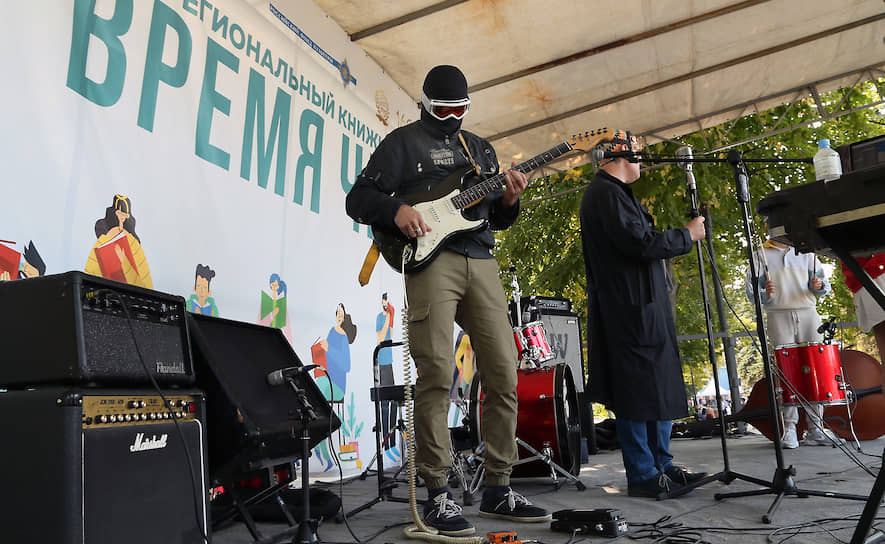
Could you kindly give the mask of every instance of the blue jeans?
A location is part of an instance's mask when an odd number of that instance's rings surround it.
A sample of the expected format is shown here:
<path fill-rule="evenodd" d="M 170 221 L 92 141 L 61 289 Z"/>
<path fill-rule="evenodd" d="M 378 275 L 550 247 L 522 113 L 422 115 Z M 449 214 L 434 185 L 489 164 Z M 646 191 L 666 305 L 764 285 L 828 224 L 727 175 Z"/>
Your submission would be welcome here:
<path fill-rule="evenodd" d="M 672 421 L 638 421 L 616 418 L 616 430 L 620 445 L 627 478 L 629 484 L 637 484 L 653 477 L 673 466 L 672 459 L 669 449 Z"/>

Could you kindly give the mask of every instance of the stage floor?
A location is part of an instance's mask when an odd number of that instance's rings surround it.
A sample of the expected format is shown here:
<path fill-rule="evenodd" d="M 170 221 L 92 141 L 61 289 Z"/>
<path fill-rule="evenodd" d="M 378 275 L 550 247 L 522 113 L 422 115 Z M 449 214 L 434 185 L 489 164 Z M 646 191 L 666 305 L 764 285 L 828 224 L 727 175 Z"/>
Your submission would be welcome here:
<path fill-rule="evenodd" d="M 786 496 L 773 512 L 770 525 L 761 521 L 774 502 L 774 495 L 714 499 L 715 494 L 761 489 L 758 485 L 739 478 L 728 484 L 716 481 L 696 489 L 684 496 L 664 501 L 628 497 L 619 449 L 592 455 L 582 467 L 580 478 L 587 488 L 579 492 L 573 484 L 565 483 L 557 490 L 550 479 L 538 478 L 514 480 L 512 487 L 548 510 L 611 508 L 620 510 L 633 532 L 652 529 L 657 522 L 658 529 L 667 532 L 679 529 L 690 532 L 684 542 L 735 543 L 792 542 L 799 543 L 849 542 L 866 501 L 826 497 L 808 497 Z M 795 484 L 800 489 L 868 496 L 875 478 L 856 465 L 846 454 L 834 447 L 804 446 L 794 450 L 784 450 L 784 464 L 796 468 Z M 348 524 L 324 521 L 316 532 L 321 542 L 340 543 L 357 541 L 348 528 L 363 542 L 390 543 L 408 542 L 401 530 L 410 520 L 408 504 L 384 501 L 348 518 Z M 727 438 L 729 466 L 732 473 L 767 481 L 773 477 L 777 464 L 772 443 L 758 433 Z M 715 437 L 700 439 L 673 439 L 671 446 L 677 464 L 714 474 L 724 471 L 722 439 Z M 464 508 L 464 514 L 476 527 L 477 534 L 485 536 L 486 532 L 516 530 L 521 540 L 534 540 L 548 544 L 566 544 L 572 535 L 550 531 L 550 523 L 515 524 L 478 517 L 478 496 L 473 505 Z M 343 496 L 344 511 L 348 512 L 377 496 L 377 481 L 374 474 L 364 480 L 354 479 L 340 486 L 338 482 L 316 484 Z M 238 521 L 212 534 L 214 544 L 240 544 L 254 542 L 245 525 Z M 861 443 L 862 452 L 853 451 L 877 475 L 885 442 L 884 437 Z M 265 539 L 288 528 L 285 524 L 259 523 L 258 527 Z M 611 539 L 591 535 L 587 541 L 628 542 L 628 536 Z M 408 498 L 408 485 L 402 484 L 392 492 L 395 497 Z M 425 489 L 418 488 L 418 498 L 425 498 Z M 278 541 L 292 542 L 291 535 Z M 652 537 L 638 542 L 653 542 Z"/>

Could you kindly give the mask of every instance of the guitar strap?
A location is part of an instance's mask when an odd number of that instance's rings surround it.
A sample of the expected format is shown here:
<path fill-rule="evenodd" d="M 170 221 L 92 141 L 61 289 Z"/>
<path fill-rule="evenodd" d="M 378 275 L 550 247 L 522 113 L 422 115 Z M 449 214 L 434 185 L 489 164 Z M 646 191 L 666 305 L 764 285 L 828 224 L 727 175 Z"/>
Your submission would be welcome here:
<path fill-rule="evenodd" d="M 380 253 L 377 243 L 373 241 L 365 258 L 359 273 L 358 278 L 359 284 L 363 286 L 367 285 L 379 257 Z"/>
<path fill-rule="evenodd" d="M 481 174 L 481 169 L 480 167 L 473 158 L 467 145 L 462 132 L 459 131 L 458 136 L 461 143 L 464 148 L 468 158 L 476 173 L 479 177 Z"/>

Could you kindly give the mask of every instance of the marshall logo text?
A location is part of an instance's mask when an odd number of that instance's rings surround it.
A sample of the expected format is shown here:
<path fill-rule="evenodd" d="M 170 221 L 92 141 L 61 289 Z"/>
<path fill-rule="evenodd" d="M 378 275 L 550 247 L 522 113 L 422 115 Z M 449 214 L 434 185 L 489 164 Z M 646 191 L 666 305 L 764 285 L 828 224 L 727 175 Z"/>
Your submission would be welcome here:
<path fill-rule="evenodd" d="M 129 448 L 130 452 L 137 452 L 165 448 L 167 445 L 168 434 L 162 434 L 159 438 L 155 435 L 150 438 L 145 439 L 144 433 L 138 433 L 133 444 Z"/>

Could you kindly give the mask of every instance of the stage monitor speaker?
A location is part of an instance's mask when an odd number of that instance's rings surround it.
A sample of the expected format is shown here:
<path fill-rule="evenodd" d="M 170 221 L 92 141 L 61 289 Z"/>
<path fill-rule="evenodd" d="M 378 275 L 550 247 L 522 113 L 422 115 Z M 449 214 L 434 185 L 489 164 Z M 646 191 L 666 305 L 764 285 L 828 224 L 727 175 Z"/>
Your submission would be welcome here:
<path fill-rule="evenodd" d="M 203 542 L 201 534 L 208 534 L 205 435 L 202 421 L 204 400 L 201 392 L 187 390 L 163 391 L 177 415 L 178 425 L 172 420 L 158 393 L 147 390 L 73 389 L 51 388 L 0 392 L 0 426 L 3 505 L 0 509 L 0 532 L 3 543 L 104 544 L 153 544 L 160 543 L 193 544 Z"/>
<path fill-rule="evenodd" d="M 268 384 L 267 375 L 283 368 L 304 366 L 280 329 L 254 324 L 189 313 L 198 386 L 205 390 L 207 396 L 209 468 L 212 478 L 224 481 L 236 474 L 275 466 L 301 456 L 301 426 L 298 420 L 298 397 L 287 383 L 274 386 Z M 340 428 L 340 421 L 312 378 L 307 373 L 297 373 L 292 376 L 297 385 L 304 390 L 309 403 L 318 417 L 309 426 L 311 448 Z"/>
<path fill-rule="evenodd" d="M 66 273 L 0 283 L 0 298 L 3 310 L 0 314 L 0 339 L 4 352 L 0 364 L 0 387 L 28 387 L 40 384 L 63 384 L 93 386 L 152 386 L 146 367 L 160 385 L 192 385 L 194 378 L 183 298 L 109 280 L 76 271 Z"/>

